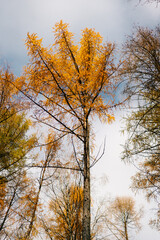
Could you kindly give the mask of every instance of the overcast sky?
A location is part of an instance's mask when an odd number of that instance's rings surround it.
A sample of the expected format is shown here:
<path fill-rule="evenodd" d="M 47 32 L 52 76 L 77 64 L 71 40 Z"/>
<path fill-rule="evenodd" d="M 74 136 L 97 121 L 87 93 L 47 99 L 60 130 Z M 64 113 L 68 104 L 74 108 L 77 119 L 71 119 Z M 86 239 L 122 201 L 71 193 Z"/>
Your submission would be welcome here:
<path fill-rule="evenodd" d="M 142 6 L 140 5 L 137 6 L 138 0 L 0 0 L 0 58 L 1 62 L 7 61 L 11 66 L 15 74 L 19 75 L 22 69 L 22 66 L 26 63 L 27 59 L 26 48 L 25 50 L 24 42 L 27 32 L 36 32 L 39 36 L 44 38 L 45 43 L 49 43 L 53 40 L 52 28 L 57 21 L 62 20 L 70 24 L 72 30 L 75 34 L 77 39 L 80 36 L 81 30 L 86 27 L 93 28 L 103 36 L 105 41 L 113 41 L 120 42 L 124 41 L 127 34 L 132 32 L 133 25 L 154 26 L 160 21 L 160 8 L 156 8 L 156 4 L 152 4 Z"/>
<path fill-rule="evenodd" d="M 62 20 L 70 24 L 70 28 L 75 34 L 76 41 L 78 40 L 82 30 L 86 27 L 93 28 L 97 31 L 104 37 L 104 41 L 114 41 L 120 44 L 124 42 L 128 34 L 131 34 L 135 25 L 150 27 L 154 27 L 158 24 L 160 24 L 160 6 L 157 8 L 155 3 L 151 4 L 139 5 L 137 0 L 0 0 L 0 64 L 8 63 L 10 66 L 12 71 L 18 76 L 21 74 L 23 65 L 27 63 L 27 53 L 24 45 L 24 41 L 26 38 L 27 32 L 33 33 L 34 32 L 44 39 L 44 43 L 47 44 L 52 43 L 53 37 L 52 28 L 57 21 Z M 130 184 L 130 177 L 134 174 L 135 170 L 133 167 L 124 165 L 120 159 L 120 153 L 122 149 L 121 145 L 124 141 L 124 137 L 120 133 L 120 129 L 123 125 L 121 121 L 123 113 L 118 111 L 116 121 L 113 125 L 107 126 L 101 125 L 97 120 L 95 126 L 96 136 L 97 142 L 97 146 L 102 143 L 105 136 L 106 136 L 106 152 L 102 159 L 97 165 L 93 171 L 93 175 L 98 179 L 103 177 L 103 181 L 97 180 L 97 185 L 95 189 L 99 195 L 106 195 L 110 193 L 112 195 L 133 195 L 133 193 L 128 189 Z M 160 240 L 160 234 L 154 230 L 150 230 L 146 225 L 142 232 L 137 236 L 139 240 Z M 144 202 L 143 195 L 139 195 L 134 198 L 140 199 Z M 105 175 L 109 181 L 103 186 Z M 150 215 L 150 211 L 149 209 L 145 216 Z"/>

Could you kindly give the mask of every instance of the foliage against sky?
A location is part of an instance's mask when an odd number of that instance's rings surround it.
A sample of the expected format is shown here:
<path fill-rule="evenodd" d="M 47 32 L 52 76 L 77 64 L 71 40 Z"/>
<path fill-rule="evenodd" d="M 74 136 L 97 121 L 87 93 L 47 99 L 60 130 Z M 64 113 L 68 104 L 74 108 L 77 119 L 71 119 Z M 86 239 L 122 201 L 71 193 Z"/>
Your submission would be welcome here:
<path fill-rule="evenodd" d="M 125 46 L 126 58 L 126 65 L 125 72 L 130 81 L 127 90 L 129 93 L 134 95 L 138 103 L 137 110 L 132 112 L 132 113 L 127 120 L 127 124 L 128 138 L 125 145 L 124 154 L 124 159 L 135 164 L 137 167 L 137 174 L 132 178 L 133 182 L 133 188 L 139 190 L 143 190 L 148 199 L 155 198 L 159 203 L 160 197 L 160 140 L 159 136 L 160 130 L 160 30 L 159 26 L 152 30 L 145 28 L 138 28 L 135 34 L 130 38 Z M 159 206 L 156 214 L 158 214 L 156 227 L 159 225 Z"/>
<path fill-rule="evenodd" d="M 20 74 L 22 65 L 27 61 L 22 39 L 25 39 L 26 33 L 27 31 L 40 33 L 41 35 L 46 36 L 44 41 L 49 41 L 48 32 L 50 31 L 50 27 L 60 18 L 64 17 L 65 21 L 70 23 L 74 32 L 80 32 L 81 29 L 87 26 L 90 27 L 94 27 L 104 35 L 105 39 L 108 39 L 121 41 L 124 39 L 124 35 L 131 30 L 131 25 L 135 22 L 142 25 L 152 26 L 159 21 L 159 12 L 151 6 L 147 7 L 145 6 L 133 9 L 133 4 L 131 7 L 131 1 L 120 1 L 104 1 L 100 2 L 96 0 L 94 1 L 77 1 L 76 3 L 71 1 L 54 1 L 50 0 L 44 1 L 39 0 L 31 1 L 11 1 L 5 0 L 1 6 L 1 12 L 0 16 L 2 20 L 0 24 L 2 32 L 0 42 L 0 50 L 3 61 L 7 58 L 12 67 L 18 75 Z M 114 19 L 113 16 L 113 10 L 114 12 Z M 113 162 L 111 157 L 111 162 Z M 147 235 L 145 239 L 149 236 Z M 108 167 L 108 159 L 107 164 Z"/>

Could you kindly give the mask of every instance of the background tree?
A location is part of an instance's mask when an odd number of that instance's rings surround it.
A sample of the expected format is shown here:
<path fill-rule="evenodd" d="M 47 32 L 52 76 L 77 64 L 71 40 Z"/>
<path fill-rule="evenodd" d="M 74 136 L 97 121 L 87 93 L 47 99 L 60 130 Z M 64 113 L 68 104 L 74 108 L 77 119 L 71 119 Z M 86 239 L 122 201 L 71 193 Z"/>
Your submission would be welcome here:
<path fill-rule="evenodd" d="M 138 230 L 136 231 L 140 230 L 140 220 L 142 216 L 142 209 L 136 210 L 135 205 L 135 201 L 130 197 L 116 197 L 109 205 L 107 208 L 107 212 L 105 216 L 104 214 L 104 218 L 105 228 L 106 232 L 109 232 L 108 237 L 107 235 L 106 239 L 118 239 L 118 240 L 122 239 L 129 240 L 131 234 L 133 230 Z"/>
<path fill-rule="evenodd" d="M 77 185 L 73 184 L 65 174 L 65 178 L 60 180 L 60 186 L 55 186 L 54 182 L 53 184 L 52 191 L 52 198 L 50 198 L 49 203 L 49 214 L 45 214 L 46 218 L 42 217 L 42 225 L 44 229 L 47 236 L 51 239 L 59 239 L 59 240 L 63 239 L 74 240 L 74 239 L 81 240 L 82 238 L 82 226 L 83 204 L 83 188 L 79 185 Z"/>
<path fill-rule="evenodd" d="M 137 111 L 133 111 L 127 120 L 127 124 L 128 138 L 125 145 L 124 155 L 124 159 L 137 165 L 138 161 L 137 173 L 133 178 L 133 187 L 137 189 L 141 189 L 145 191 L 147 198 L 155 197 L 159 202 L 160 192 L 160 29 L 159 26 L 153 30 L 150 30 L 146 28 L 138 28 L 136 33 L 131 37 L 128 40 L 125 46 L 125 51 L 126 63 L 124 71 L 126 78 L 130 80 L 126 91 L 133 95 L 138 103 L 134 102 L 137 107 Z"/>
<path fill-rule="evenodd" d="M 5 203 L 5 207 L 3 209 L 3 214 L 1 219 L 0 232 L 0 237 L 3 239 L 7 239 L 7 240 L 11 239 L 15 240 L 20 239 L 26 239 L 24 237 L 27 230 L 35 207 L 36 193 L 35 183 L 32 179 L 27 177 L 25 172 L 21 172 L 21 175 L 8 183 L 6 190 L 6 195 L 4 199 Z M 32 237 L 38 233 L 35 230 L 34 233 Z M 34 229 L 36 229 L 36 225 L 35 223 Z"/>
<path fill-rule="evenodd" d="M 9 69 L 1 69 L 0 74 L 0 207 L 1 211 L 0 218 L 0 236 L 6 239 L 16 239 L 19 233 L 19 229 L 23 225 L 27 218 L 27 214 L 28 213 L 24 214 L 24 205 L 27 212 L 27 205 L 33 208 L 34 190 L 28 186 L 32 185 L 30 180 L 27 176 L 26 172 L 24 169 L 28 153 L 32 150 L 35 145 L 36 141 L 36 137 L 33 135 L 27 135 L 31 122 L 25 118 L 25 113 L 18 113 L 23 109 L 19 104 L 19 99 L 14 90 L 12 83 L 16 80 L 13 74 L 9 72 Z M 30 207 L 30 214 L 32 210 Z"/>
<path fill-rule="evenodd" d="M 26 68 L 24 77 L 17 80 L 16 87 L 30 100 L 38 107 L 35 118 L 40 122 L 43 122 L 48 126 L 53 128 L 60 133 L 60 137 L 69 134 L 72 136 L 72 141 L 77 167 L 83 176 L 84 182 L 83 195 L 84 193 L 83 216 L 83 240 L 90 240 L 90 169 L 98 160 L 90 161 L 91 117 L 97 114 L 101 119 L 111 121 L 114 119 L 113 115 L 109 114 L 109 110 L 114 106 L 114 92 L 116 88 L 115 74 L 118 67 L 114 63 L 114 54 L 115 48 L 114 44 L 108 43 L 102 45 L 102 37 L 92 29 L 85 29 L 82 34 L 80 45 L 75 45 L 73 41 L 73 34 L 68 31 L 68 25 L 61 22 L 54 26 L 55 41 L 52 47 L 46 48 L 42 47 L 42 39 L 38 39 L 36 34 L 28 35 L 26 42 L 30 59 L 30 63 Z M 81 155 L 77 155 L 77 143 L 81 151 Z"/>
<path fill-rule="evenodd" d="M 28 137 L 27 138 L 26 133 L 29 129 L 30 121 L 26 120 L 24 114 L 18 114 L 14 113 L 14 114 L 4 121 L 0 123 L 0 153 L 1 157 L 0 166 L 0 173 L 1 183 L 3 180 L 8 182 L 9 181 L 15 178 L 15 175 L 19 174 L 18 171 L 21 171 L 22 167 L 24 166 L 26 155 L 33 147 L 35 143 L 36 138 L 33 136 Z"/>
<path fill-rule="evenodd" d="M 30 180 L 26 175 L 26 171 L 24 171 L 24 166 L 26 162 L 27 154 L 31 151 L 35 144 L 36 140 L 35 136 L 26 137 L 26 133 L 29 128 L 29 121 L 25 120 L 24 115 L 15 113 L 4 121 L 0 123 L 0 150 L 1 154 L 0 169 L 0 185 L 3 190 L 3 194 L 1 194 L 1 206 L 2 208 L 0 222 L 0 235 L 4 237 L 4 233 L 9 238 L 9 236 L 12 236 L 11 232 L 15 234 L 15 228 L 18 233 L 18 227 L 16 219 L 20 220 L 19 215 L 23 216 L 22 211 L 25 204 L 27 204 L 27 201 L 30 202 L 30 206 L 33 205 L 34 191 L 29 190 L 29 186 L 32 185 Z M 20 199 L 24 199 L 23 200 L 20 205 Z M 12 228 L 8 229 L 8 226 L 12 226 Z M 19 220 L 19 224 L 23 222 Z M 23 202 L 26 198 L 26 203 Z M 32 212 L 31 208 L 29 212 Z M 23 219 L 24 220 L 26 216 L 24 216 Z"/>
<path fill-rule="evenodd" d="M 13 74 L 9 72 L 9 69 L 1 69 L 0 74 L 0 178 L 2 183 L 2 179 L 9 181 L 9 176 L 13 175 L 24 163 L 24 158 L 28 152 L 32 149 L 35 143 L 36 139 L 33 135 L 28 138 L 26 134 L 29 129 L 31 122 L 25 118 L 25 113 L 17 113 L 22 110 L 20 104 L 18 95 L 16 95 L 12 85 L 15 81 L 15 78 Z"/>

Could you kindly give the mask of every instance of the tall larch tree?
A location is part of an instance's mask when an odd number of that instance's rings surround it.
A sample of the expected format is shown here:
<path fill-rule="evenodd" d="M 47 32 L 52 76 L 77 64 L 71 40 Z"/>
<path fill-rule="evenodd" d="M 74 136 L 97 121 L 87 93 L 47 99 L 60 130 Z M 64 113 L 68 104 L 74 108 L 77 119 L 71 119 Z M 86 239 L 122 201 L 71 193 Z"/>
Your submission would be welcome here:
<path fill-rule="evenodd" d="M 24 76 L 17 81 L 16 86 L 26 97 L 34 103 L 37 108 L 35 112 L 35 117 L 38 121 L 43 123 L 59 132 L 60 137 L 70 134 L 75 155 L 75 162 L 79 171 L 82 173 L 84 182 L 83 192 L 84 196 L 83 201 L 83 240 L 90 240 L 90 169 L 97 161 L 91 162 L 90 158 L 91 130 L 91 120 L 93 120 L 93 116 L 97 115 L 100 119 L 111 122 L 114 118 L 111 109 L 116 105 L 114 97 L 117 82 L 115 77 L 118 66 L 114 64 L 115 45 L 111 43 L 102 44 L 102 37 L 92 29 L 85 28 L 82 32 L 82 36 L 79 44 L 74 44 L 73 34 L 68 29 L 68 25 L 61 21 L 55 25 L 54 30 L 55 41 L 50 47 L 43 47 L 42 40 L 38 38 L 36 34 L 29 34 L 26 40 L 26 44 L 30 58 L 30 62 L 25 70 Z M 81 154 L 78 154 L 77 144 L 80 146 Z"/>

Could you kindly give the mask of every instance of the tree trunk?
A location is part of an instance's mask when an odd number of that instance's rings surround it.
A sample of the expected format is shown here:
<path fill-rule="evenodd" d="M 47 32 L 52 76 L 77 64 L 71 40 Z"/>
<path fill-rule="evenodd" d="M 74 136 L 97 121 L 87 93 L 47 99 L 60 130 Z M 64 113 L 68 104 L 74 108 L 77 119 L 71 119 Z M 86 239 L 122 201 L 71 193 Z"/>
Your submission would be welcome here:
<path fill-rule="evenodd" d="M 125 239 L 128 240 L 128 232 L 127 227 L 127 223 L 126 221 L 124 225 L 125 229 Z"/>
<path fill-rule="evenodd" d="M 89 144 L 89 127 L 88 120 L 86 120 L 86 125 L 84 131 L 84 180 L 83 199 L 83 233 L 82 231 L 83 240 L 90 240 L 90 218 L 91 220 L 90 213 L 90 161 Z"/>
<path fill-rule="evenodd" d="M 2 230 L 7 219 L 11 208 L 16 194 L 17 189 L 17 185 L 15 188 L 11 199 L 7 210 L 5 214 L 4 218 L 0 226 L 0 232 Z"/>

